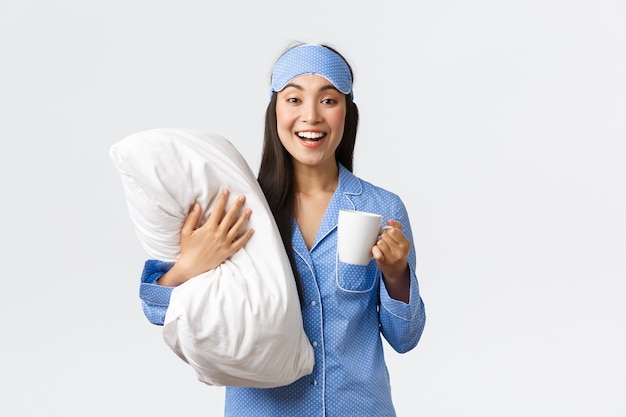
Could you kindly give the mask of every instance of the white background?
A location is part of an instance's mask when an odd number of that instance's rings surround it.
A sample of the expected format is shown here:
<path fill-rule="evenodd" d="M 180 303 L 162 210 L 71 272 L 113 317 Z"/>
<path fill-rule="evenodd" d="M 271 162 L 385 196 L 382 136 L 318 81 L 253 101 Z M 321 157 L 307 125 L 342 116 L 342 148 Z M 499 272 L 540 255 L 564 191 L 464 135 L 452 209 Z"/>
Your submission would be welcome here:
<path fill-rule="evenodd" d="M 138 282 L 145 258 L 128 217 L 120 179 L 107 154 L 113 143 L 136 131 L 160 127 L 192 128 L 221 133 L 234 143 L 257 172 L 271 64 L 292 41 L 322 42 L 337 47 L 350 61 L 356 74 L 355 97 L 362 114 L 354 168 L 357 175 L 400 194 L 409 210 L 419 259 L 418 272 L 429 319 L 419 347 L 403 356 L 387 349 L 395 403 L 400 417 L 626 416 L 626 146 L 626 3 L 616 0 L 468 1 L 248 1 L 54 1 L 3 0 L 0 4 L 1 257 L 0 416 L 220 416 L 224 389 L 206 386 L 162 342 L 160 328 L 147 323 L 139 307 Z"/>

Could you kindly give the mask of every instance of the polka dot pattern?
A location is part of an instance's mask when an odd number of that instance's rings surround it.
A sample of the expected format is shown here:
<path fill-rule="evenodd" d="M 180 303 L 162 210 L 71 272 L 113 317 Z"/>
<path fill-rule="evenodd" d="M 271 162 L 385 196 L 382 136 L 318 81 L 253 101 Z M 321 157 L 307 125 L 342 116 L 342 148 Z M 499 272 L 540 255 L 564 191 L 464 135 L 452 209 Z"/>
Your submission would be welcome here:
<path fill-rule="evenodd" d="M 339 55 L 327 48 L 319 45 L 306 44 L 295 47 L 285 52 L 278 60 L 274 66 L 272 74 L 272 91 L 281 91 L 290 81 L 299 76 L 305 74 L 314 74 L 322 76 L 332 83 L 335 88 L 344 94 L 350 94 L 352 97 L 352 79 L 348 65 Z"/>
<path fill-rule="evenodd" d="M 156 284 L 157 279 L 168 271 L 173 265 L 173 263 L 154 260 L 149 260 L 145 263 L 141 279 L 140 292 L 139 296 L 142 301 L 142 307 L 145 315 L 151 323 L 159 325 L 163 324 L 169 303 L 171 294 L 173 287 L 164 287 Z"/>
<path fill-rule="evenodd" d="M 287 386 L 269 389 L 226 387 L 225 416 L 250 417 L 309 417 L 324 416 L 359 417 L 368 416 L 387 417 L 396 416 L 391 396 L 390 379 L 383 355 L 382 335 L 394 349 L 403 352 L 412 349 L 420 338 L 425 322 L 424 306 L 420 297 L 417 279 L 414 273 L 416 260 L 414 250 L 409 253 L 409 264 L 411 271 L 411 295 L 408 305 L 390 298 L 381 280 L 381 274 L 373 260 L 367 267 L 352 268 L 338 261 L 336 254 L 336 227 L 339 209 L 353 209 L 381 213 L 384 221 L 389 218 L 401 221 L 405 235 L 412 241 L 411 229 L 405 207 L 397 196 L 357 178 L 344 167 L 340 167 L 339 185 L 328 207 L 313 246 L 309 252 L 296 225 L 292 243 L 298 271 L 302 277 L 304 301 L 302 311 L 304 328 L 314 350 L 316 363 L 312 373 Z M 158 312 L 157 303 L 166 297 L 167 290 L 161 287 L 161 299 L 151 290 L 144 293 L 153 303 L 149 310 Z M 151 278 L 148 270 L 149 260 L 144 271 L 148 282 Z"/>

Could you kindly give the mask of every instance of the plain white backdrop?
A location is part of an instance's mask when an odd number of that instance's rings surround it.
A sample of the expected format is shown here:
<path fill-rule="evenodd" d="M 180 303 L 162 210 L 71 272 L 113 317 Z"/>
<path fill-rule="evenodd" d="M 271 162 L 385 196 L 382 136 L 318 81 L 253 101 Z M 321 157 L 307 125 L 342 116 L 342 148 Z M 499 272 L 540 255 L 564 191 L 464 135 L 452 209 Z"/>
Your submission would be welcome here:
<path fill-rule="evenodd" d="M 395 403 L 400 417 L 626 416 L 626 145 L 626 5 L 622 0 L 462 1 L 273 1 L 55 1 L 3 0 L 0 6 L 0 125 L 3 145 L 0 160 L 2 254 L 0 378 L 0 416 L 221 416 L 224 389 L 206 386 L 163 343 L 159 327 L 150 325 L 141 312 L 137 286 L 145 257 L 129 221 L 120 179 L 107 155 L 111 144 L 136 131 L 160 127 L 192 128 L 221 133 L 235 144 L 257 172 L 271 64 L 292 41 L 325 42 L 341 50 L 355 70 L 355 99 L 362 113 L 354 166 L 357 175 L 400 194 L 410 212 L 418 257 L 418 275 L 429 319 L 419 347 L 403 356 L 387 349 Z"/>

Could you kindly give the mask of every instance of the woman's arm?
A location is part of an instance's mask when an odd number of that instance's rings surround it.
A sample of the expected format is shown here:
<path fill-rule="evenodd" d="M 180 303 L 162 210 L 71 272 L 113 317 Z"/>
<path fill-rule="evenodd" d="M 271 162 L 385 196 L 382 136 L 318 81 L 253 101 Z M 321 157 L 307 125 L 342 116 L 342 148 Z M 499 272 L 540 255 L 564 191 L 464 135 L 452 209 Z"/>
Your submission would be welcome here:
<path fill-rule="evenodd" d="M 418 343 L 424 330 L 426 317 L 424 304 L 421 298 L 417 278 L 411 269 L 409 282 L 410 284 L 410 295 L 408 303 L 397 300 L 391 297 L 383 280 L 380 290 L 380 300 L 381 304 L 379 313 L 381 326 L 381 332 L 390 345 L 398 352 L 403 353 L 413 349 Z"/>
<path fill-rule="evenodd" d="M 402 353 L 410 350 L 416 346 L 424 329 L 426 316 L 423 302 L 421 298 L 416 272 L 416 254 L 408 214 L 402 202 L 398 200 L 398 204 L 394 213 L 397 222 L 392 220 L 387 222 L 393 228 L 384 233 L 373 250 L 374 255 L 382 274 L 380 289 L 380 314 L 381 332 L 385 338 L 395 350 Z"/>
<path fill-rule="evenodd" d="M 230 191 L 225 189 L 220 195 L 213 210 L 204 225 L 197 227 L 201 214 L 200 208 L 197 203 L 193 206 L 183 225 L 181 232 L 181 253 L 176 263 L 148 260 L 145 264 L 141 279 L 140 294 L 144 313 L 151 323 L 162 325 L 167 311 L 172 290 L 176 287 L 192 278 L 217 267 L 242 247 L 249 240 L 253 233 L 253 229 L 242 230 L 252 213 L 249 208 L 242 211 L 246 196 L 239 196 L 234 204 L 226 211 L 226 205 Z"/>

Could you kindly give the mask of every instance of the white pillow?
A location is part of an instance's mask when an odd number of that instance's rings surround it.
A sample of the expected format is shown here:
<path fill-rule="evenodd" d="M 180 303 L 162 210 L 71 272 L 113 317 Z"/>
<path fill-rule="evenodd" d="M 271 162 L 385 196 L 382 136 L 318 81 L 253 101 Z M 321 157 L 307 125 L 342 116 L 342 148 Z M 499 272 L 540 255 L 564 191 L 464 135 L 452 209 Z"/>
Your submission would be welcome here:
<path fill-rule="evenodd" d="M 166 261 L 176 261 L 180 251 L 180 230 L 190 207 L 197 200 L 205 210 L 203 217 L 205 221 L 215 203 L 221 188 L 229 188 L 232 199 L 241 194 L 246 194 L 246 206 L 253 210 L 248 226 L 256 231 L 245 246 L 217 268 L 200 275 L 175 288 L 172 293 L 163 328 L 163 336 L 166 343 L 179 357 L 195 369 L 200 381 L 215 386 L 241 386 L 265 388 L 286 385 L 312 372 L 314 361 L 313 350 L 303 329 L 301 311 L 293 274 L 273 216 L 255 177 L 245 160 L 230 142 L 218 135 L 179 129 L 155 129 L 131 135 L 114 144 L 110 150 L 110 155 L 121 176 L 130 216 L 140 240 L 149 257 Z"/>

